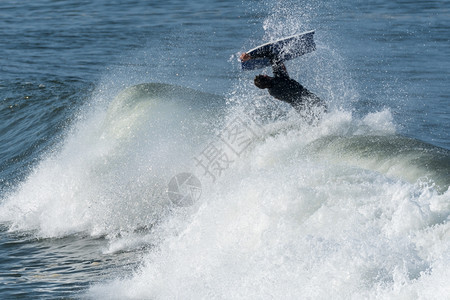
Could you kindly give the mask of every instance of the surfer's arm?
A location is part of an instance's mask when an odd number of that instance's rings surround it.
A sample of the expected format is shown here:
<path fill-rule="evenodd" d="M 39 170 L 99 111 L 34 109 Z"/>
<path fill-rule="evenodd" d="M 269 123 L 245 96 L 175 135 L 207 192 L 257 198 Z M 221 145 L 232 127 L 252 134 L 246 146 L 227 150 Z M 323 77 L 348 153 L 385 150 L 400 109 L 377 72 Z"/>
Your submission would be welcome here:
<path fill-rule="evenodd" d="M 278 60 L 273 59 L 271 61 L 273 73 L 275 77 L 285 77 L 289 78 L 289 76 L 286 68 L 283 62 Z"/>

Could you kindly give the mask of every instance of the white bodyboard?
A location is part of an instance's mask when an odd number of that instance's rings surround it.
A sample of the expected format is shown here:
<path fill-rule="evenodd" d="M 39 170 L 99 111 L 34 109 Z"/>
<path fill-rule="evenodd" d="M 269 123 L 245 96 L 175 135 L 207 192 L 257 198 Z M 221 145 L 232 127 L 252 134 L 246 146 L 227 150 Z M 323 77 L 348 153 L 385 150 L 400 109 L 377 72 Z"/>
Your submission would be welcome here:
<path fill-rule="evenodd" d="M 266 43 L 252 49 L 247 52 L 250 56 L 257 53 L 267 53 L 281 61 L 286 61 L 314 51 L 316 47 L 313 37 L 315 32 L 314 30 L 280 39 L 273 42 Z M 242 62 L 242 70 L 254 70 L 272 65 L 269 57 L 259 57 Z"/>

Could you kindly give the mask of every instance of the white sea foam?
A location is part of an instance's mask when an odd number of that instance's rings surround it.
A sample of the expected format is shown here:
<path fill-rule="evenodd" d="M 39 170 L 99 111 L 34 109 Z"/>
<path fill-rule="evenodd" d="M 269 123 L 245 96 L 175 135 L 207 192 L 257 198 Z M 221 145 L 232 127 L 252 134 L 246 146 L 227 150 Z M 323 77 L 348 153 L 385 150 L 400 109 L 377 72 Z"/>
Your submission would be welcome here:
<path fill-rule="evenodd" d="M 439 194 L 434 188 L 419 181 L 409 182 L 369 169 L 339 161 L 339 153 L 335 153 L 335 159 L 319 160 L 305 150 L 307 145 L 321 137 L 329 135 L 355 135 L 375 133 L 389 135 L 393 127 L 390 114 L 385 111 L 365 117 L 359 121 L 342 112 L 331 113 L 315 127 L 308 127 L 297 120 L 284 122 L 291 130 L 271 132 L 273 124 L 265 126 L 269 135 L 256 142 L 247 153 L 233 164 L 213 183 L 206 177 L 201 177 L 205 186 L 199 209 L 191 214 L 172 215 L 153 230 L 155 235 L 163 236 L 162 242 L 150 250 L 141 268 L 129 278 L 95 286 L 89 292 L 92 297 L 145 299 L 250 298 L 326 298 L 333 294 L 335 298 L 427 298 L 430 294 L 437 299 L 448 294 L 449 271 L 443 266 L 448 265 L 450 228 L 447 222 L 449 211 L 449 192 Z"/>

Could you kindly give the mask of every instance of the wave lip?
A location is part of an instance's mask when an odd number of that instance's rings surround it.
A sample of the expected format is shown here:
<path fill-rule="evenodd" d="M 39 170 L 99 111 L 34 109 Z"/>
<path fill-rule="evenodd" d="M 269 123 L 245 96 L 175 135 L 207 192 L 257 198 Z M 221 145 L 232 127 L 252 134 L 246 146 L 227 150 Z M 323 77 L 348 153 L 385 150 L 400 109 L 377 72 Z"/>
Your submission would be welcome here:
<path fill-rule="evenodd" d="M 380 172 L 389 176 L 394 176 L 408 181 L 414 183 L 421 179 L 424 181 L 430 181 L 435 183 L 437 188 L 441 193 L 448 190 L 450 183 L 450 151 L 414 139 L 396 135 L 375 135 L 373 136 L 361 135 L 355 136 L 329 136 L 318 139 L 306 147 L 306 151 L 314 154 L 317 159 L 328 159 L 337 163 L 344 164 L 351 164 Z"/>

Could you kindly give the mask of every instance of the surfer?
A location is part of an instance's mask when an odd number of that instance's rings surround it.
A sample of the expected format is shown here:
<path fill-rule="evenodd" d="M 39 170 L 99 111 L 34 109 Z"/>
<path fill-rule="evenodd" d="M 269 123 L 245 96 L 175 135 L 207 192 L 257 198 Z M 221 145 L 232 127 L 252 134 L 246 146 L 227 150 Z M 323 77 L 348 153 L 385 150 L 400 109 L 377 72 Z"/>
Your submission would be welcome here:
<path fill-rule="evenodd" d="M 254 80 L 254 84 L 261 89 L 265 89 L 267 88 L 270 95 L 279 100 L 289 103 L 298 112 L 302 115 L 306 115 L 315 118 L 321 113 L 326 111 L 327 107 L 325 103 L 317 96 L 302 86 L 300 83 L 289 77 L 287 70 L 283 62 L 272 55 L 265 53 L 256 53 L 251 56 L 247 53 L 243 53 L 239 58 L 244 62 L 256 58 L 268 57 L 270 59 L 274 76 L 273 77 L 266 75 L 257 75 Z"/>

